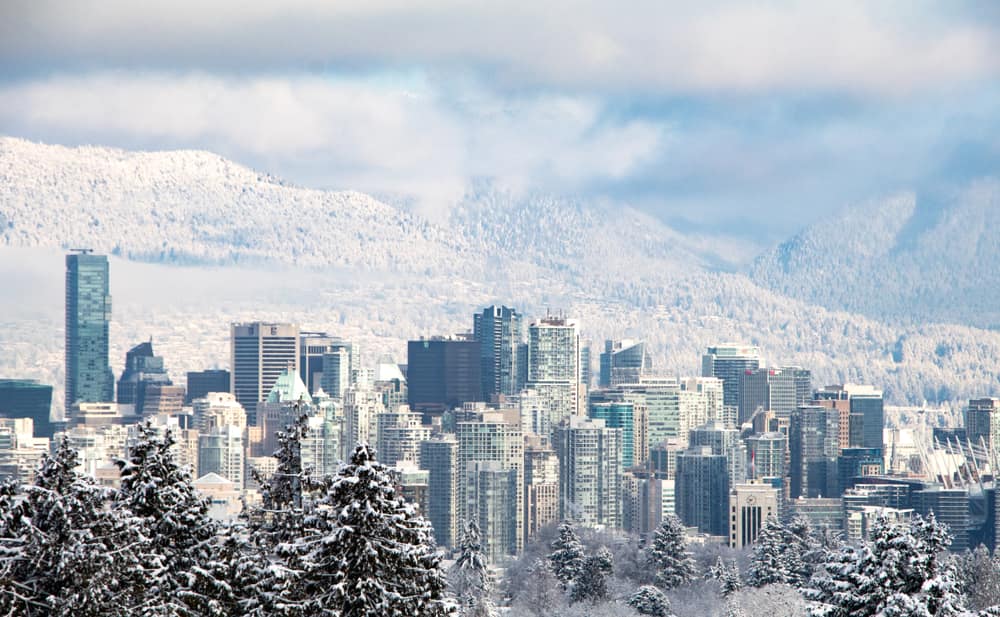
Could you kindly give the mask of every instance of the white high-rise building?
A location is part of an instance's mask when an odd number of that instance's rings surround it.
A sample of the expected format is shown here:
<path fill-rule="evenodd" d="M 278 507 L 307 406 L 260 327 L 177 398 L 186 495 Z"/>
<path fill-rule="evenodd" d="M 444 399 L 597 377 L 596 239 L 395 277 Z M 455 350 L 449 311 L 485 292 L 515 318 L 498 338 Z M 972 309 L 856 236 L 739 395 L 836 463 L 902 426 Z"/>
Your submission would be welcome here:
<path fill-rule="evenodd" d="M 554 427 L 565 417 L 581 415 L 581 351 L 579 329 L 577 321 L 560 317 L 549 316 L 529 325 L 527 384 L 525 388 L 537 391 L 540 397 L 548 401 L 550 412 L 549 424 Z"/>
<path fill-rule="evenodd" d="M 422 415 L 411 411 L 408 405 L 402 404 L 393 412 L 381 412 L 376 415 L 376 455 L 379 461 L 388 466 L 394 466 L 399 462 L 404 461 L 419 465 L 420 449 L 420 443 L 430 438 L 431 428 L 422 424 Z"/>
<path fill-rule="evenodd" d="M 560 498 L 561 518 L 572 520 L 583 525 L 619 528 L 622 524 L 621 464 L 622 430 L 617 428 L 606 428 L 604 420 L 570 417 L 556 428 L 554 443 L 560 462 Z"/>
<path fill-rule="evenodd" d="M 457 508 L 459 521 L 464 521 L 476 516 L 480 505 L 477 494 L 479 463 L 494 461 L 498 463 L 500 470 L 512 470 L 515 484 L 516 510 L 513 514 L 516 526 L 513 542 L 503 548 L 504 554 L 516 554 L 523 549 L 523 528 L 524 440 L 516 409 L 508 412 L 484 412 L 479 420 L 457 422 L 456 433 L 459 444 L 459 489 L 460 497 Z M 507 536 L 490 538 L 484 531 L 483 540 L 486 545 L 495 546 L 499 542 L 507 542 Z M 479 522 L 481 530 L 496 528 L 480 518 Z"/>
<path fill-rule="evenodd" d="M 372 386 L 371 382 L 363 382 L 347 388 L 344 393 L 344 437 L 342 441 L 343 460 L 349 460 L 359 442 L 372 443 L 373 434 L 372 425 L 378 414 L 385 411 L 380 394 Z"/>
<path fill-rule="evenodd" d="M 207 394 L 204 398 L 194 399 L 192 404 L 195 426 L 200 432 L 205 433 L 216 427 L 236 426 L 242 429 L 247 427 L 247 417 L 244 408 L 236 399 L 234 395 L 228 392 L 213 392 Z"/>

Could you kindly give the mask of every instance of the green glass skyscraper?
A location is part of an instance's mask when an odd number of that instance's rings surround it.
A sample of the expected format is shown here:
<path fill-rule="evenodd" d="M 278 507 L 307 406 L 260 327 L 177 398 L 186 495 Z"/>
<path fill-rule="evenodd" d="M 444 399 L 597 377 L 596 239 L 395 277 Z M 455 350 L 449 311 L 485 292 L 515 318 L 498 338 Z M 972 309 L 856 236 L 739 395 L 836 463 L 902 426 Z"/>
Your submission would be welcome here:
<path fill-rule="evenodd" d="M 109 291 L 109 266 L 107 257 L 103 255 L 92 255 L 88 249 L 66 256 L 66 346 L 65 350 L 66 372 L 65 404 L 68 418 L 74 404 L 80 402 L 102 402 L 114 400 L 114 377 L 109 364 L 109 326 L 111 310 L 111 299 Z"/>

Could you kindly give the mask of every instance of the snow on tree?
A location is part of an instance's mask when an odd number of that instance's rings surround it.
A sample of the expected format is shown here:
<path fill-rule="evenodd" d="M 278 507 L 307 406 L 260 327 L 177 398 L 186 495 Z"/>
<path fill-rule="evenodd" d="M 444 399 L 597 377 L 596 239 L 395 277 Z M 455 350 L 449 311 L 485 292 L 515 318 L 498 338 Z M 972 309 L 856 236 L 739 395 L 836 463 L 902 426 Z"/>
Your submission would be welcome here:
<path fill-rule="evenodd" d="M 112 493 L 76 472 L 77 456 L 67 439 L 63 439 L 52 456 L 43 456 L 33 485 L 20 488 L 12 481 L 0 485 L 0 612 L 9 615 L 50 615 L 84 617 L 103 615 L 127 615 L 142 581 L 137 575 L 140 562 L 133 548 L 141 538 L 129 514 L 108 509 Z"/>
<path fill-rule="evenodd" d="M 572 603 L 586 601 L 593 603 L 607 599 L 608 595 L 607 578 L 613 573 L 613 555 L 606 547 L 601 547 L 596 554 L 589 557 L 585 560 L 579 576 L 572 585 L 570 594 Z"/>
<path fill-rule="evenodd" d="M 497 614 L 491 598 L 492 589 L 491 580 L 482 546 L 480 531 L 477 523 L 473 520 L 469 520 L 464 527 L 459 544 L 459 556 L 450 573 L 451 589 L 459 604 L 459 614 L 463 617 L 493 617 Z"/>
<path fill-rule="evenodd" d="M 799 581 L 799 575 L 789 555 L 788 533 L 775 518 L 769 517 L 763 524 L 756 540 L 752 546 L 752 555 L 750 565 L 747 571 L 747 583 L 752 586 L 759 587 L 770 584 L 782 583 L 795 584 Z"/>
<path fill-rule="evenodd" d="M 683 527 L 679 519 L 673 515 L 668 515 L 654 533 L 652 541 L 647 550 L 647 561 L 654 567 L 656 579 L 660 587 L 667 590 L 681 586 L 694 578 L 696 574 L 694 561 L 686 546 Z"/>
<path fill-rule="evenodd" d="M 971 610 L 977 611 L 1000 605 L 1000 559 L 996 554 L 992 555 L 985 546 L 979 545 L 975 550 L 957 557 L 956 570 L 960 593 L 964 596 L 967 607 Z"/>
<path fill-rule="evenodd" d="M 376 461 L 368 445 L 363 443 L 357 447 L 350 460 L 326 485 L 315 511 L 307 517 L 307 528 L 315 530 L 297 541 L 302 550 L 304 568 L 298 582 L 304 592 L 306 614 L 345 617 L 437 617 L 453 614 L 455 608 L 446 596 L 447 578 L 440 565 L 441 557 L 434 544 L 431 525 L 396 493 L 388 469 Z"/>
<path fill-rule="evenodd" d="M 946 528 L 937 523 L 932 515 L 925 519 L 917 518 L 909 524 L 892 523 L 881 517 L 873 524 L 869 537 L 858 549 L 848 546 L 833 555 L 814 578 L 806 592 L 807 599 L 811 600 L 810 614 L 815 617 L 875 617 L 931 616 L 950 617 L 965 613 L 955 578 L 953 561 L 943 553 L 950 540 Z"/>
<path fill-rule="evenodd" d="M 585 559 L 584 548 L 571 523 L 565 521 L 560 524 L 557 537 L 552 543 L 550 547 L 553 551 L 548 557 L 553 572 L 564 590 L 568 590 L 575 580 L 581 575 Z"/>
<path fill-rule="evenodd" d="M 671 608 L 669 600 L 665 593 L 657 587 L 650 585 L 644 585 L 637 590 L 628 600 L 628 604 L 634 608 L 638 613 L 652 617 L 674 617 Z"/>
<path fill-rule="evenodd" d="M 513 604 L 515 609 L 520 609 L 522 613 L 529 614 L 535 617 L 547 617 L 560 614 L 565 605 L 565 596 L 560 582 L 555 576 L 549 563 L 542 559 L 538 559 L 530 566 L 528 575 Z"/>
<path fill-rule="evenodd" d="M 747 617 L 747 614 L 740 603 L 733 598 L 731 598 L 726 601 L 724 617 Z"/>
<path fill-rule="evenodd" d="M 718 580 L 720 587 L 720 592 L 723 597 L 727 597 L 740 590 L 743 585 L 741 580 L 738 565 L 734 559 L 727 564 L 720 555 L 715 565 L 710 568 L 707 577 Z"/>
<path fill-rule="evenodd" d="M 209 501 L 198 494 L 186 469 L 178 466 L 171 451 L 174 441 L 171 431 L 165 430 L 161 436 L 149 423 L 139 425 L 139 440 L 130 450 L 128 458 L 115 461 L 121 471 L 121 485 L 113 507 L 129 512 L 139 520 L 146 540 L 140 548 L 144 564 L 142 575 L 146 581 L 144 597 L 136 611 L 172 615 L 222 615 L 222 604 L 217 596 L 225 594 L 225 585 L 211 575 L 217 525 L 208 515 Z"/>

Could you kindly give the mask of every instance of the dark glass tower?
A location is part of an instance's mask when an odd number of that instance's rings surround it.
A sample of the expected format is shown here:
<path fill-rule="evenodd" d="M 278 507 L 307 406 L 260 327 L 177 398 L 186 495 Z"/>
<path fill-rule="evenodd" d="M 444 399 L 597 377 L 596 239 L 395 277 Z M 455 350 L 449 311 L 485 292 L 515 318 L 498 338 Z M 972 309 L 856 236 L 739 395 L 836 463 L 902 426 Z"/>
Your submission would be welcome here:
<path fill-rule="evenodd" d="M 111 299 L 109 291 L 109 266 L 107 257 L 103 255 L 94 255 L 86 250 L 66 256 L 66 322 L 65 335 L 66 387 L 65 406 L 68 417 L 74 404 L 80 402 L 109 402 L 114 400 L 114 376 L 109 364 L 109 327 L 111 311 Z"/>

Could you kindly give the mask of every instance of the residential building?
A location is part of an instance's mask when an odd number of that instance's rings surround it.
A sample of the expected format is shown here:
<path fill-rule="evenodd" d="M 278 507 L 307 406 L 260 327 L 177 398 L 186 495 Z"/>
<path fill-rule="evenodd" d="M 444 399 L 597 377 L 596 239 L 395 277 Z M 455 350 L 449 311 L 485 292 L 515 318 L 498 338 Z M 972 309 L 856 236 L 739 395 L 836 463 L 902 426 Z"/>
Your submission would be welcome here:
<path fill-rule="evenodd" d="M 617 528 L 621 526 L 621 491 L 622 429 L 607 427 L 603 420 L 571 416 L 563 421 L 555 430 L 554 445 L 560 461 L 560 519 L 572 520 L 581 525 Z"/>
<path fill-rule="evenodd" d="M 478 342 L 481 359 L 481 392 L 483 398 L 474 400 L 491 400 L 497 395 L 514 395 L 520 391 L 523 383 L 518 380 L 519 370 L 518 346 L 523 341 L 522 318 L 514 308 L 492 305 L 474 315 L 473 338 Z"/>

